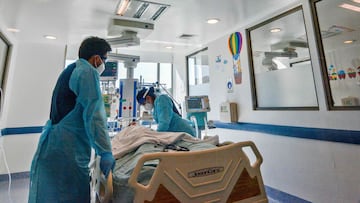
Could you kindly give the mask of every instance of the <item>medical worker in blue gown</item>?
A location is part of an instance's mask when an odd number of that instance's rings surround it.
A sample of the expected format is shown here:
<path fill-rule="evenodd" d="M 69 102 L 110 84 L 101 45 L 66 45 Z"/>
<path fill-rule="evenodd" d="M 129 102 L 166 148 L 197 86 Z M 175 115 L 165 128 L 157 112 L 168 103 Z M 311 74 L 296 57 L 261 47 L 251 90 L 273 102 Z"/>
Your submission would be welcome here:
<path fill-rule="evenodd" d="M 65 68 L 59 77 L 53 93 L 51 106 L 50 119 L 48 120 L 40 137 L 37 150 L 32 161 L 30 176 L 30 180 L 29 203 L 55 203 L 59 202 L 74 203 L 90 202 L 89 173 L 89 164 L 92 146 L 100 157 L 101 155 L 100 168 L 107 177 L 115 162 L 111 152 L 111 143 L 108 135 L 105 111 L 102 96 L 100 89 L 99 74 L 104 68 L 104 64 L 108 53 L 111 49 L 110 45 L 103 39 L 95 37 L 91 37 L 84 40 L 80 46 L 79 51 L 79 59 L 74 63 Z"/>
<path fill-rule="evenodd" d="M 185 132 L 195 137 L 195 129 L 190 125 L 189 121 L 182 118 L 176 107 L 171 99 L 168 95 L 163 94 L 157 95 L 153 87 L 148 88 L 144 88 L 138 92 L 137 96 L 137 100 L 140 105 L 144 105 L 145 109 L 149 111 L 153 109 L 153 115 L 154 119 L 158 125 L 156 130 L 160 132 L 166 131 L 171 132 Z"/>

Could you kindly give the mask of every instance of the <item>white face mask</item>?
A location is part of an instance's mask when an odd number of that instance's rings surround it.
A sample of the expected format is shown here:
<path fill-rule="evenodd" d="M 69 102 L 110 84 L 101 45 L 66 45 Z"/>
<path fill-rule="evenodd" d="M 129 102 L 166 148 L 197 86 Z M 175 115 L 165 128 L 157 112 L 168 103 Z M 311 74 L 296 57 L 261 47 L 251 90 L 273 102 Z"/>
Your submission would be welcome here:
<path fill-rule="evenodd" d="M 149 111 L 150 110 L 154 109 L 153 108 L 153 104 L 147 103 L 145 103 L 144 108 Z"/>
<path fill-rule="evenodd" d="M 96 70 L 98 71 L 99 75 L 101 75 L 105 69 L 105 66 L 103 62 L 102 64 L 97 67 Z"/>

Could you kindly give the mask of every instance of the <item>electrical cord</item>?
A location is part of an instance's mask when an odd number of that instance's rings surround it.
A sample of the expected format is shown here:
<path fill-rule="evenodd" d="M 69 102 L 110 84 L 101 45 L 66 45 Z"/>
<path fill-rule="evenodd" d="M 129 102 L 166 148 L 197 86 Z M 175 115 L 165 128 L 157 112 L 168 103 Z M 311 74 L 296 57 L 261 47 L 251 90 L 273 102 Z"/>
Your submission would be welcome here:
<path fill-rule="evenodd" d="M 8 194 L 10 202 L 12 203 L 11 194 L 11 188 L 12 180 L 10 171 L 7 160 L 5 152 L 3 145 L 3 139 L 5 138 L 1 137 L 1 131 L 0 133 L 0 149 L 3 156 L 4 161 L 6 169 L 8 173 L 9 184 L 8 187 Z"/>

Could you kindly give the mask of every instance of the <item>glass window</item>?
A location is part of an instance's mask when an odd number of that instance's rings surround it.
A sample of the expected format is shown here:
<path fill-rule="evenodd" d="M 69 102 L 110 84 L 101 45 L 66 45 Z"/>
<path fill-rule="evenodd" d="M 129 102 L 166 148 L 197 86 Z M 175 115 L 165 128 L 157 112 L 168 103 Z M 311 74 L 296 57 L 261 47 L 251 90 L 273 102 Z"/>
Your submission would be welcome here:
<path fill-rule="evenodd" d="M 187 65 L 188 87 L 188 96 L 204 95 L 208 95 L 209 93 L 209 88 L 210 78 L 208 60 L 208 53 L 207 48 L 204 49 L 187 56 Z"/>
<path fill-rule="evenodd" d="M 9 46 L 7 42 L 5 40 L 2 36 L 0 32 L 0 88 L 2 88 L 3 89 L 5 81 L 6 69 L 7 58 L 8 54 Z"/>
<path fill-rule="evenodd" d="M 360 11 L 360 2 L 355 0 L 351 1 L 334 0 L 330 1 L 320 0 L 312 0 L 311 3 L 315 29 L 318 45 L 319 57 L 321 64 L 323 76 L 323 81 L 327 98 L 327 105 L 329 110 L 360 110 L 360 31 L 359 27 Z"/>
<path fill-rule="evenodd" d="M 159 72 L 159 81 L 161 85 L 163 85 L 166 90 L 172 93 L 172 64 L 170 63 L 160 63 Z"/>
<path fill-rule="evenodd" d="M 168 91 L 172 93 L 172 64 L 170 63 L 158 63 L 144 62 L 140 62 L 134 70 L 134 78 L 141 80 L 140 79 L 140 75 L 144 83 L 155 83 L 159 81 Z M 118 62 L 118 77 L 119 79 L 123 79 L 127 77 L 127 70 L 122 62 Z M 119 86 L 118 82 L 117 84 L 117 88 Z"/>
<path fill-rule="evenodd" d="M 289 110 L 287 109 L 300 110 L 304 109 L 311 110 L 318 110 L 318 104 L 311 61 L 303 15 L 302 7 L 299 6 L 284 13 L 265 21 L 246 30 L 248 41 L 248 48 L 250 67 L 250 76 L 252 88 L 253 104 L 253 108 L 257 110 Z"/>
<path fill-rule="evenodd" d="M 5 36 L 4 38 L 0 32 L 0 117 L 3 109 L 4 95 L 5 95 L 3 91 L 5 87 L 6 83 L 7 71 L 7 61 L 9 53 L 10 48 L 10 44 L 6 41 Z"/>
<path fill-rule="evenodd" d="M 140 79 L 140 75 L 141 76 L 144 82 L 147 83 L 154 83 L 158 81 L 157 68 L 157 63 L 148 63 L 140 62 L 142 63 L 138 63 L 136 68 L 134 70 L 134 78 Z"/>

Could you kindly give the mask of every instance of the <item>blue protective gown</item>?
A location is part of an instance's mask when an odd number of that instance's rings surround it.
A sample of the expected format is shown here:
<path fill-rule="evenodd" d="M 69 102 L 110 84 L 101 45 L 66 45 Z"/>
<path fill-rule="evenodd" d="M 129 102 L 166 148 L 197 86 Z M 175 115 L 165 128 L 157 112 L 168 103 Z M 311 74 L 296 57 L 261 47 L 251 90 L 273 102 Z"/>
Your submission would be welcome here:
<path fill-rule="evenodd" d="M 185 132 L 195 137 L 195 132 L 194 127 L 190 126 L 189 121 L 186 120 L 181 118 L 178 114 L 173 111 L 173 105 L 174 105 L 170 97 L 166 95 L 163 94 L 156 97 L 154 104 L 153 116 L 158 125 L 157 130 L 158 131 L 160 132 L 164 131 L 173 132 Z"/>
<path fill-rule="evenodd" d="M 58 123 L 48 120 L 40 137 L 38 147 L 33 159 L 30 174 L 30 180 L 29 203 L 44 203 L 65 202 L 69 203 L 90 202 L 89 177 L 89 170 L 88 166 L 91 154 L 91 147 L 95 148 L 96 154 L 111 153 L 111 148 L 110 139 L 108 135 L 104 105 L 99 85 L 99 75 L 95 68 L 84 59 L 80 59 L 76 62 L 76 66 L 70 75 L 68 86 L 72 92 L 76 95 L 76 98 L 73 109 L 66 114 Z M 54 99 L 59 93 L 61 88 L 55 88 L 53 93 L 52 110 L 52 114 L 58 114 L 54 110 L 53 106 L 57 103 Z M 58 79 L 57 86 L 64 82 L 67 67 Z M 57 97 L 64 100 L 69 99 Z"/>

